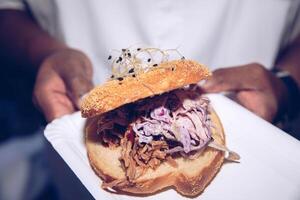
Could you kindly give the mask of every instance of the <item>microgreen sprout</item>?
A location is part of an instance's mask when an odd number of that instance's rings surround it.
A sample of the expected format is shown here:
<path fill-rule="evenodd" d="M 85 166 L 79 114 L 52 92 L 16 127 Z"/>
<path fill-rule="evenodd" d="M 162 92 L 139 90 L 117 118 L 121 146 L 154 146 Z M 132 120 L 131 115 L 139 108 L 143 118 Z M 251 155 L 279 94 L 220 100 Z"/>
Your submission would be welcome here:
<path fill-rule="evenodd" d="M 144 48 L 140 47 L 136 48 L 129 47 L 129 48 L 118 50 L 111 50 L 119 54 L 116 56 L 109 55 L 107 59 L 111 61 L 112 75 L 110 78 L 120 81 L 123 81 L 125 77 L 129 77 L 130 76 L 134 78 L 139 74 L 144 73 L 153 69 L 154 68 L 160 67 L 160 64 L 169 61 L 170 55 L 174 55 L 179 57 L 179 59 L 183 60 L 186 58 L 176 49 L 168 49 L 164 50 L 157 48 Z M 171 70 L 174 71 L 176 67 L 172 67 Z"/>

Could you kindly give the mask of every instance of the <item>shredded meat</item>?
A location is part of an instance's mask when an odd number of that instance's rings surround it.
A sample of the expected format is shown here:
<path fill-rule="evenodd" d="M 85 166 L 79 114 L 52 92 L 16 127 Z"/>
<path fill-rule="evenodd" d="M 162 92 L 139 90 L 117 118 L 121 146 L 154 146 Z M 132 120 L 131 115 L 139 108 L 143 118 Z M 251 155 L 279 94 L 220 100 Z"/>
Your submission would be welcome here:
<path fill-rule="evenodd" d="M 138 144 L 138 137 L 135 136 L 131 128 L 129 128 L 126 132 L 120 143 L 122 148 L 121 152 L 121 156 L 120 160 L 121 160 L 125 169 L 126 177 L 127 177 L 127 181 L 132 183 L 139 177 L 143 175 L 146 171 L 148 167 L 155 169 L 165 160 L 167 155 L 165 151 L 168 149 L 168 144 L 164 141 L 153 141 L 148 144 Z M 173 160 L 172 166 L 175 166 L 174 162 L 176 162 Z M 121 183 L 117 182 L 115 183 L 119 185 Z M 131 139 L 134 138 L 134 141 Z"/>
<path fill-rule="evenodd" d="M 98 126 L 97 133 L 100 137 L 100 141 L 102 142 L 109 147 L 116 147 L 120 145 L 120 141 L 123 137 L 126 130 L 130 122 L 132 117 L 128 111 L 128 108 L 125 106 L 110 112 L 106 113 L 99 118 L 98 122 Z"/>
<path fill-rule="evenodd" d="M 119 179 L 109 182 L 103 182 L 101 187 L 104 189 L 108 189 L 116 187 L 121 188 L 126 186 L 130 183 L 126 180 L 128 179 L 120 179 L 118 180 Z"/>
<path fill-rule="evenodd" d="M 151 143 L 147 144 L 140 145 L 136 145 L 132 152 L 133 154 L 134 159 L 136 162 L 137 163 L 142 166 L 147 166 L 147 164 L 153 169 L 154 169 L 159 166 L 160 163 L 165 160 L 166 155 L 165 150 L 169 149 L 168 148 L 168 146 L 166 142 L 164 141 L 152 141 Z"/>
<path fill-rule="evenodd" d="M 211 139 L 211 121 L 209 115 L 209 103 L 208 99 L 200 96 L 195 92 L 183 90 L 175 90 L 175 91 L 161 95 L 156 96 L 151 98 L 151 104 L 147 99 L 139 101 L 134 104 L 127 105 L 103 115 L 98 122 L 98 133 L 104 144 L 106 144 L 110 147 L 121 146 L 121 155 L 120 160 L 126 176 L 125 180 L 118 180 L 103 184 L 103 188 L 112 188 L 115 186 L 121 187 L 132 184 L 150 168 L 155 170 L 163 161 L 174 167 L 178 167 L 177 162 L 171 157 L 174 155 L 181 155 L 186 158 L 191 159 L 197 158 Z"/>

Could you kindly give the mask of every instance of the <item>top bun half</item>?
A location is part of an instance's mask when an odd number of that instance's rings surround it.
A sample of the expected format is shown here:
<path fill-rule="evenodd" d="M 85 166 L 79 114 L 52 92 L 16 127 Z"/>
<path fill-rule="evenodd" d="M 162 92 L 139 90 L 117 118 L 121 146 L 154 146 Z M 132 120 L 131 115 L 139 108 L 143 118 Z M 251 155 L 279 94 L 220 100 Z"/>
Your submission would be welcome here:
<path fill-rule="evenodd" d="M 147 72 L 139 74 L 134 77 L 130 76 L 126 77 L 121 81 L 117 80 L 111 80 L 101 85 L 96 87 L 86 95 L 81 104 L 81 109 L 82 117 L 89 118 L 102 114 L 115 109 L 123 105 L 148 97 L 160 94 L 191 84 L 195 84 L 202 80 L 207 79 L 211 74 L 207 67 L 197 62 L 189 60 L 176 60 L 162 63 L 156 67 L 153 68 Z"/>

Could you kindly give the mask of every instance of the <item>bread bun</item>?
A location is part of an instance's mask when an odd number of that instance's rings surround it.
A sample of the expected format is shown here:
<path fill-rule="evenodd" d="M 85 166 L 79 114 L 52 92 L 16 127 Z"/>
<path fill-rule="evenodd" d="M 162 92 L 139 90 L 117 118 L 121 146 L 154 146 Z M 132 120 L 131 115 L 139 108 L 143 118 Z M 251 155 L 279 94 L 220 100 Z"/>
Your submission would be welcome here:
<path fill-rule="evenodd" d="M 156 170 L 148 169 L 146 173 L 137 179 L 135 185 L 125 187 L 119 189 L 122 191 L 137 194 L 152 194 L 169 187 L 176 189 L 180 194 L 191 197 L 199 195 L 216 175 L 222 165 L 224 158 L 223 152 L 207 147 L 197 159 L 191 160 L 181 157 L 175 159 L 178 165 L 177 167 L 173 167 L 166 162 L 162 163 Z M 96 135 L 97 123 L 97 117 L 87 120 L 86 131 L 86 143 L 89 161 L 95 173 L 103 179 L 103 181 L 108 182 L 115 180 L 120 180 L 125 178 L 125 172 L 121 166 L 121 163 L 119 159 L 121 155 L 121 147 L 113 148 L 108 148 L 102 145 Z M 219 119 L 214 111 L 212 111 L 211 116 L 214 124 L 216 128 L 212 130 L 212 136 L 216 142 L 216 143 L 225 145 L 225 138 L 222 126 Z"/>
<path fill-rule="evenodd" d="M 82 117 L 88 117 L 86 128 L 86 144 L 89 160 L 92 167 L 96 174 L 101 177 L 103 181 L 107 183 L 118 180 L 124 180 L 126 177 L 125 171 L 120 160 L 121 154 L 121 146 L 115 147 L 109 147 L 105 146 L 101 143 L 97 134 L 97 123 L 100 115 L 126 104 L 142 99 L 167 92 L 191 84 L 195 84 L 211 75 L 208 69 L 203 65 L 191 60 L 178 60 L 163 63 L 147 72 L 138 74 L 134 77 L 125 77 L 122 81 L 116 80 L 109 81 L 104 84 L 93 89 L 84 99 L 81 105 Z M 150 167 L 132 183 L 121 187 L 117 186 L 113 188 L 123 192 L 137 194 L 152 194 L 167 188 L 171 187 L 177 190 L 180 194 L 191 197 L 198 195 L 203 191 L 217 173 L 222 165 L 224 158 L 223 152 L 209 147 L 206 147 L 201 153 L 199 157 L 193 160 L 179 156 L 173 159 L 178 163 L 176 167 L 172 166 L 167 162 L 163 162 L 154 170 Z M 212 131 L 212 136 L 217 144 L 225 145 L 225 138 L 222 126 L 215 112 L 211 110 L 211 117 L 215 128 Z"/>
<path fill-rule="evenodd" d="M 139 74 L 135 77 L 126 77 L 123 81 L 116 80 L 112 80 L 91 90 L 81 103 L 81 112 L 83 117 L 93 117 L 109 111 L 126 104 L 151 96 L 159 94 L 179 88 L 180 88 L 186 85 L 197 83 L 200 81 L 209 77 L 210 73 L 207 67 L 194 61 L 188 60 L 177 60 L 175 61 L 165 62 L 156 67 L 146 73 Z"/>

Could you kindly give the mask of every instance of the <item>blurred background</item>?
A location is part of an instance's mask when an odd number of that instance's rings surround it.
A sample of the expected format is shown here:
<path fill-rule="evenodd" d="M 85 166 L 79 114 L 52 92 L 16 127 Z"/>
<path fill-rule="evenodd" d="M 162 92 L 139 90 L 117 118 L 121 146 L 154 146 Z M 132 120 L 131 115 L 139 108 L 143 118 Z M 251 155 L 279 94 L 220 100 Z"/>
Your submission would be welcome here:
<path fill-rule="evenodd" d="M 36 75 L 36 71 L 30 71 L 24 66 L 17 66 L 12 60 L 8 59 L 2 51 L 0 51 L 0 65 L 2 69 L 0 76 L 0 86 L 1 90 L 0 99 L 0 122 L 1 126 L 0 131 L 0 200 L 26 199 L 30 200 L 49 199 L 74 199 L 73 190 L 79 191 L 79 195 L 75 199 L 92 199 L 89 194 L 77 178 L 69 168 L 53 149 L 51 145 L 47 142 L 43 134 L 43 131 L 47 123 L 43 115 L 34 105 L 32 99 L 33 88 Z M 64 191 L 59 191 L 59 185 L 61 181 L 60 177 L 64 177 L 70 185 L 66 187 Z"/>
<path fill-rule="evenodd" d="M 93 199 L 70 169 L 58 155 L 46 140 L 43 134 L 43 130 L 47 124 L 44 116 L 33 103 L 32 96 L 37 70 L 24 66 L 8 56 L 6 51 L 0 47 L 0 65 L 1 69 L 0 76 L 0 164 L 0 200 L 17 200 L 22 199 L 26 200 L 53 199 Z M 284 130 L 294 137 L 300 140 L 300 119 L 299 117 L 285 123 Z M 67 182 L 70 184 L 62 186 L 63 182 Z M 72 193 L 77 190 L 75 198 Z M 64 181 L 60 181 L 63 177 Z"/>
<path fill-rule="evenodd" d="M 24 199 L 32 199 L 36 200 L 43 199 L 86 199 L 86 197 L 92 198 L 73 173 L 60 157 L 54 151 L 43 135 L 43 131 L 47 123 L 39 110 L 34 105 L 32 99 L 33 88 L 36 74 L 36 71 L 29 71 L 22 66 L 17 66 L 12 62 L 3 56 L 3 52 L 0 53 L 0 65 L 2 68 L 0 75 L 0 86 L 1 90 L 0 97 L 0 178 L 0 199 L 19 199 L 20 195 Z M 288 123 L 288 132 L 293 136 L 300 140 L 300 119 L 299 117 Z M 58 189 L 60 182 L 60 177 L 67 178 L 70 185 L 64 188 L 64 192 Z M 77 190 L 82 197 L 78 196 L 74 197 L 72 191 Z M 26 186 L 24 189 L 24 182 Z M 9 194 L 11 196 L 4 196 Z"/>

